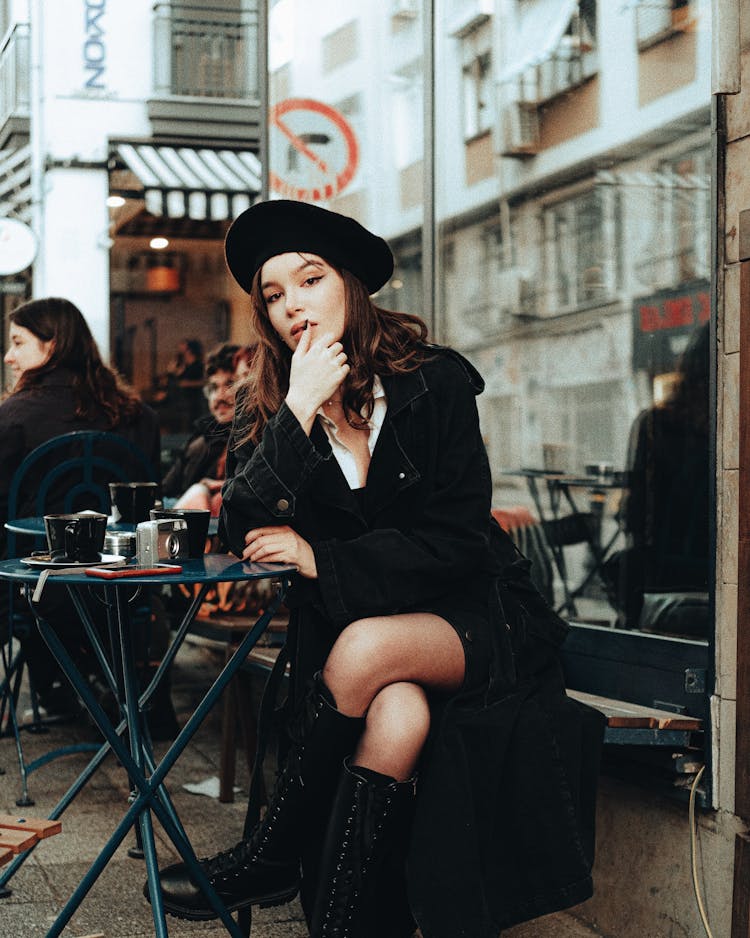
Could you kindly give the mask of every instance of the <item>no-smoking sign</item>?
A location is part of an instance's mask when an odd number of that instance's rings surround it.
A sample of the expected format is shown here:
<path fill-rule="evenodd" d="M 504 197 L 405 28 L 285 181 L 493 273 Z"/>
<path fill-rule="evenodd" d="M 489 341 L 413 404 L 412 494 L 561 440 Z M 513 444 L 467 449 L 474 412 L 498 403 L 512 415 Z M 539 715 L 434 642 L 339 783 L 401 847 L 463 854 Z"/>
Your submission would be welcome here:
<path fill-rule="evenodd" d="M 291 98 L 278 103 L 270 110 L 270 161 L 275 170 L 269 172 L 269 185 L 284 197 L 304 201 L 322 201 L 336 196 L 350 183 L 355 174 L 359 159 L 359 150 L 355 134 L 343 115 L 330 106 L 313 99 Z"/>

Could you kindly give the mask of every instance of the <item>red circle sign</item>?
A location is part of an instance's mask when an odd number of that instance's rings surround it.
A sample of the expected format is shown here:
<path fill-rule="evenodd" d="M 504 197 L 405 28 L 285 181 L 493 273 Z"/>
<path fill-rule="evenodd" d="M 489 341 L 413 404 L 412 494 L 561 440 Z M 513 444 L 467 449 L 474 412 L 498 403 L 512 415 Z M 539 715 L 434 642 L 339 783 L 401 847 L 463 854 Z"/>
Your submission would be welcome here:
<path fill-rule="evenodd" d="M 271 132 L 271 165 L 278 167 L 279 172 L 269 171 L 269 184 L 276 191 L 285 197 L 302 201 L 322 201 L 336 196 L 350 183 L 355 174 L 359 160 L 359 149 L 355 135 L 350 125 L 342 115 L 332 107 L 313 99 L 291 98 L 278 103 L 270 110 L 269 121 Z"/>

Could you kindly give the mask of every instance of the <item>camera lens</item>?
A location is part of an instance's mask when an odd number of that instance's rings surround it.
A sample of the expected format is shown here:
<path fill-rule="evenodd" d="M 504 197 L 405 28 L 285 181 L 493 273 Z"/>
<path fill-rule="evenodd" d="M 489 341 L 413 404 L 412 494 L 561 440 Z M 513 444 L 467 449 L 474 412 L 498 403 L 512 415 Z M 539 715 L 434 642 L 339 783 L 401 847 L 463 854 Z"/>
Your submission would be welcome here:
<path fill-rule="evenodd" d="M 179 556 L 180 544 L 179 538 L 174 534 L 168 534 L 166 541 L 166 547 L 169 558 L 174 559 Z"/>

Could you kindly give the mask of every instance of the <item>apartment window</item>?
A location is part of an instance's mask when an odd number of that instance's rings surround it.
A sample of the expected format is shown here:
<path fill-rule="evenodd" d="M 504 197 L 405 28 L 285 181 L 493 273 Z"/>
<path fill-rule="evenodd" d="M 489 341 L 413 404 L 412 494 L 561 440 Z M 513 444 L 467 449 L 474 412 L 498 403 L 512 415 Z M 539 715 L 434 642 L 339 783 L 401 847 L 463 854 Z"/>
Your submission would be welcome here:
<path fill-rule="evenodd" d="M 643 49 L 672 35 L 676 32 L 686 29 L 693 18 L 694 12 L 691 0 L 641 0 L 636 9 L 636 34 L 639 49 Z"/>
<path fill-rule="evenodd" d="M 353 20 L 324 37 L 322 41 L 322 49 L 323 71 L 327 73 L 349 62 L 356 60 L 359 56 L 357 22 Z"/>
<path fill-rule="evenodd" d="M 638 189 L 643 210 L 638 212 L 641 222 L 647 226 L 634 266 L 637 278 L 644 285 L 655 289 L 671 287 L 697 279 L 708 279 L 710 251 L 710 155 L 706 147 L 663 161 L 648 173 L 640 174 L 648 184 Z"/>
<path fill-rule="evenodd" d="M 213 9 L 204 2 L 199 5 L 186 2 L 174 3 L 166 7 L 162 14 L 168 13 L 171 38 L 172 93 L 179 95 L 220 97 L 243 97 L 248 93 L 249 59 L 255 38 L 249 43 L 250 26 L 244 15 L 240 0 L 228 0 L 219 8 Z"/>
<path fill-rule="evenodd" d="M 400 170 L 421 160 L 423 155 L 423 105 L 422 60 L 417 59 L 390 75 L 389 79 L 392 87 L 392 100 L 393 152 L 395 165 Z"/>
<path fill-rule="evenodd" d="M 677 159 L 663 163 L 661 170 L 667 181 L 663 199 L 664 221 L 661 229 L 674 245 L 673 274 L 677 283 L 709 276 L 710 201 L 709 154 L 704 152 L 687 154 Z"/>
<path fill-rule="evenodd" d="M 482 25 L 462 38 L 463 54 L 462 80 L 463 98 L 464 138 L 468 140 L 490 130 L 493 122 L 492 92 L 493 88 L 491 48 L 491 33 L 489 23 Z"/>
<path fill-rule="evenodd" d="M 518 83 L 518 100 L 541 103 L 580 85 L 598 71 L 597 47 L 597 13 L 595 0 L 580 0 L 569 20 L 558 22 L 557 28 L 562 30 L 550 37 L 549 32 L 556 27 L 540 17 L 540 7 L 533 3 L 521 8 L 521 22 L 528 20 L 530 24 L 526 32 L 532 35 L 534 43 L 549 50 L 531 64 L 521 69 L 515 78 Z M 521 58 L 534 58 L 534 46 L 521 49 Z"/>
<path fill-rule="evenodd" d="M 585 305 L 605 299 L 613 294 L 619 277 L 619 256 L 616 249 L 617 205 L 614 194 L 605 188 L 598 188 L 547 208 L 544 212 L 543 223 L 545 235 L 545 257 L 548 274 L 547 281 L 553 308 L 559 310 Z"/>

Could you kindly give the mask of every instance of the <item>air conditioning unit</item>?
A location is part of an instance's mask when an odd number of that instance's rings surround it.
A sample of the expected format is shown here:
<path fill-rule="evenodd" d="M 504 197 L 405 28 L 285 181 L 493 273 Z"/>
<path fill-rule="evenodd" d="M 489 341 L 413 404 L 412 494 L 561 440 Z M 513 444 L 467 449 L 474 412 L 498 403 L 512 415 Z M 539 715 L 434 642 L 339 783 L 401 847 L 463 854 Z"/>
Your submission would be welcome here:
<path fill-rule="evenodd" d="M 523 157 L 532 156 L 539 152 L 540 146 L 540 126 L 539 111 L 536 105 L 521 101 L 515 101 L 507 105 L 502 112 L 502 131 L 501 135 L 502 145 L 501 155 L 512 157 Z"/>
<path fill-rule="evenodd" d="M 418 0 L 391 0 L 391 16 L 395 19 L 413 19 L 417 17 L 418 13 Z"/>

